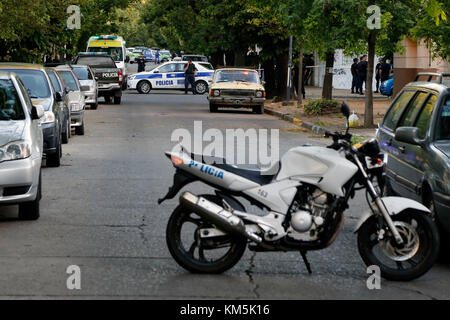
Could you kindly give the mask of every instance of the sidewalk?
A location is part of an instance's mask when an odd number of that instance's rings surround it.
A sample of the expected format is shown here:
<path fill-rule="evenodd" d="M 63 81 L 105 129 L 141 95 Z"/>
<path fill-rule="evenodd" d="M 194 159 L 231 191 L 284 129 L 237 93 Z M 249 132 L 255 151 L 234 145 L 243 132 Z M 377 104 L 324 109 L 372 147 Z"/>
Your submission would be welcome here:
<path fill-rule="evenodd" d="M 316 133 L 322 135 L 327 131 L 345 131 L 346 121 L 342 114 L 329 114 L 320 116 L 312 116 L 304 114 L 302 106 L 297 106 L 294 100 L 294 105 L 287 106 L 283 106 L 281 102 L 275 103 L 269 100 L 265 105 L 265 113 L 273 115 Z M 362 127 L 364 121 L 365 105 L 365 96 L 351 94 L 350 90 L 345 90 L 333 89 L 333 99 L 347 102 L 352 113 L 354 112 L 359 118 L 359 123 L 360 127 L 350 129 L 353 135 L 363 138 L 373 138 L 376 134 L 376 128 L 366 128 Z M 392 100 L 379 94 L 374 94 L 374 105 L 373 110 L 375 127 L 381 121 Z M 305 87 L 306 97 L 304 104 L 312 100 L 321 98 L 322 88 L 314 87 Z"/>
<path fill-rule="evenodd" d="M 345 90 L 347 89 L 333 89 L 332 94 L 333 92 L 333 99 L 344 99 L 361 100 L 365 100 L 365 95 L 353 94 L 351 94 L 351 89 Z M 320 87 L 307 86 L 305 89 L 306 95 L 306 99 L 318 99 L 322 97 L 322 88 Z M 374 99 L 375 100 L 389 100 L 389 98 L 380 94 L 381 93 L 373 93 Z"/>

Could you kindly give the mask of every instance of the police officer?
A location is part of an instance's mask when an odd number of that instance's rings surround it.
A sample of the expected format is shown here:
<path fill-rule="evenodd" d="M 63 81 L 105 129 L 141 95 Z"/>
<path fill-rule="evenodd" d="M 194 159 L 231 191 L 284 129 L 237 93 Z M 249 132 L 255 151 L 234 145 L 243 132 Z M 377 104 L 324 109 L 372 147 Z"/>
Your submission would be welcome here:
<path fill-rule="evenodd" d="M 381 76 L 381 68 L 383 63 L 383 59 L 381 58 L 380 58 L 378 63 L 375 68 L 376 82 L 376 89 L 375 93 L 378 93 L 379 91 Z"/>
<path fill-rule="evenodd" d="M 138 72 L 142 72 L 145 71 L 145 63 L 146 65 L 145 59 L 143 53 L 141 53 L 137 60 L 138 66 Z"/>
<path fill-rule="evenodd" d="M 352 81 L 352 85 L 351 92 L 353 94 L 358 93 L 359 83 L 359 77 L 357 67 L 358 69 L 358 64 L 359 60 L 358 58 L 354 58 L 353 61 L 354 62 L 351 66 Z"/>
<path fill-rule="evenodd" d="M 188 92 L 188 88 L 189 84 L 191 85 L 193 94 L 195 95 L 196 94 L 195 87 L 195 76 L 197 72 L 197 70 L 193 62 L 192 63 L 192 59 L 189 59 L 187 65 L 186 63 L 184 67 L 185 77 L 185 94 L 189 93 Z"/>
<path fill-rule="evenodd" d="M 363 55 L 361 58 L 359 63 L 358 64 L 358 70 L 359 80 L 357 93 L 358 91 L 360 95 L 363 95 L 363 85 L 366 81 L 367 75 L 367 70 L 368 64 L 367 59 L 367 55 Z M 366 90 L 367 92 L 367 87 Z"/>

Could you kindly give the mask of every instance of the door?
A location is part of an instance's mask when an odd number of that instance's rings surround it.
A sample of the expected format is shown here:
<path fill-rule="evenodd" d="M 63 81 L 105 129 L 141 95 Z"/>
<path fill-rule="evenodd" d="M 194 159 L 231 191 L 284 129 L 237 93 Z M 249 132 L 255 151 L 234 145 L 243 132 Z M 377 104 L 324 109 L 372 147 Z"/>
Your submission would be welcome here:
<path fill-rule="evenodd" d="M 161 74 L 161 78 L 157 80 L 154 80 L 155 84 L 154 88 L 165 89 L 173 89 L 175 88 L 177 83 L 176 78 L 176 70 L 177 64 L 175 63 L 168 63 L 158 68 L 159 74 Z"/>
<path fill-rule="evenodd" d="M 379 139 L 382 150 L 388 155 L 388 159 L 386 169 L 386 174 L 393 190 L 399 194 L 404 195 L 404 188 L 398 182 L 399 179 L 397 173 L 400 169 L 402 165 L 400 158 L 400 151 L 394 141 L 395 131 L 402 116 L 416 92 L 416 90 L 404 90 L 398 97 L 389 109 L 383 121 L 383 123 L 379 131 Z"/>
<path fill-rule="evenodd" d="M 410 198 L 417 198 L 417 192 L 424 174 L 424 164 L 427 160 L 427 153 L 422 147 L 397 141 L 394 138 L 393 145 L 399 152 L 396 159 L 399 163 L 397 174 L 397 181 L 399 185 L 403 190 L 403 193 Z M 436 101 L 428 92 L 418 91 L 415 95 L 412 101 L 408 106 L 401 118 L 397 126 L 398 127 L 414 127 L 419 114 L 421 113 L 424 108 L 427 101 L 425 113 L 429 112 L 431 102 L 431 112 Z M 422 134 L 422 139 L 425 139 L 425 135 Z"/>

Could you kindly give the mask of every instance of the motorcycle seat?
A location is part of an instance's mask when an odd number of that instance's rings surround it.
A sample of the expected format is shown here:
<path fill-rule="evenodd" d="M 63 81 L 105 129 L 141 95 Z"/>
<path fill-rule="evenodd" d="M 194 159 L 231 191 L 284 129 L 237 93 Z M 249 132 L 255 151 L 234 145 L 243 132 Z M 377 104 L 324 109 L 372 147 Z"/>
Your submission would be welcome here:
<path fill-rule="evenodd" d="M 227 163 L 226 160 L 227 159 L 215 157 L 195 154 L 191 152 L 191 158 L 195 160 L 203 163 L 212 165 L 218 168 L 228 172 L 232 173 L 256 183 L 261 185 L 265 185 L 271 183 L 274 179 L 278 173 L 281 167 L 281 163 L 279 162 L 275 164 L 275 166 L 268 170 L 253 170 L 241 168 L 235 166 Z M 273 170 L 272 169 L 276 166 L 278 166 L 278 170 L 272 174 Z"/>

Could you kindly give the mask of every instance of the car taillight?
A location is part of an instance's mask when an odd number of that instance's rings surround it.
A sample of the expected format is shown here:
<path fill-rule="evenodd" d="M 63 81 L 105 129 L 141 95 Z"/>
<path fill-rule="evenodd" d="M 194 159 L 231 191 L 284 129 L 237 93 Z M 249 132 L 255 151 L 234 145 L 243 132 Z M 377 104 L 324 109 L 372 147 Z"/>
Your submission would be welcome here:
<path fill-rule="evenodd" d="M 119 69 L 119 81 L 120 83 L 123 82 L 123 73 L 121 69 Z"/>

